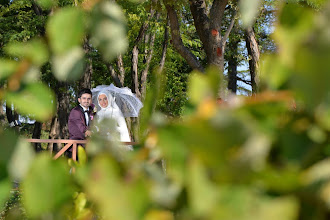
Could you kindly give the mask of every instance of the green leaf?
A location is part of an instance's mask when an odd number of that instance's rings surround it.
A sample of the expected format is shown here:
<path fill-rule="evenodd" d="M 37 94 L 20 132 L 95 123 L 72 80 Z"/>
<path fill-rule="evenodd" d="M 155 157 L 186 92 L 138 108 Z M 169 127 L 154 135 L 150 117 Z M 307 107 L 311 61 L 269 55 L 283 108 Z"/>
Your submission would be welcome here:
<path fill-rule="evenodd" d="M 94 8 L 92 15 L 92 22 L 93 24 L 90 31 L 91 35 L 91 40 L 92 44 L 96 46 L 100 51 L 104 60 L 109 62 L 119 54 L 125 52 L 128 45 L 128 41 L 126 35 L 126 20 L 121 8 L 113 1 L 103 1 Z"/>
<path fill-rule="evenodd" d="M 50 17 L 46 27 L 46 31 L 52 51 L 57 55 L 61 55 L 69 50 L 78 46 L 82 43 L 84 35 L 84 15 L 82 11 L 78 8 L 72 8 L 69 7 L 58 10 L 53 16 Z"/>
<path fill-rule="evenodd" d="M 239 1 L 239 5 L 242 16 L 243 25 L 246 27 L 252 26 L 255 19 L 256 19 L 259 9 L 261 2 L 260 0 L 251 0 L 247 1 L 243 0 L 244 1 Z"/>
<path fill-rule="evenodd" d="M 77 150 L 78 154 L 78 159 L 79 157 L 78 163 L 81 167 L 82 166 L 86 165 L 87 160 L 87 156 L 85 151 L 83 147 L 79 145 Z"/>
<path fill-rule="evenodd" d="M 10 195 L 10 191 L 12 187 L 12 184 L 10 180 L 9 179 L 5 179 L 5 180 L 0 181 L 0 207 L 4 207 L 4 204 L 9 197 Z"/>
<path fill-rule="evenodd" d="M 90 172 L 90 176 L 84 184 L 86 194 L 96 206 L 104 219 L 118 219 L 127 220 L 136 219 L 136 213 L 132 209 L 130 204 L 130 200 L 126 193 L 128 193 L 126 189 L 130 187 L 122 181 L 120 181 L 119 168 L 115 162 L 115 161 L 105 155 L 95 158 L 92 164 Z"/>
<path fill-rule="evenodd" d="M 149 87 L 143 104 L 144 104 L 143 108 L 141 109 L 140 118 L 140 132 L 139 136 L 141 141 L 146 135 L 145 130 L 148 129 L 149 124 L 151 120 L 155 121 L 155 118 L 157 121 L 161 121 L 160 116 L 158 115 L 155 116 L 153 113 L 158 100 L 163 97 L 166 83 L 164 75 L 156 71 L 154 71 L 151 76 L 150 83 L 154 86 Z M 160 119 L 160 120 L 157 120 L 157 118 Z"/>
<path fill-rule="evenodd" d="M 30 61 L 34 64 L 38 66 L 40 66 L 45 63 L 48 59 L 49 57 L 48 50 L 44 42 L 40 39 L 36 39 L 26 42 L 15 42 L 8 45 L 5 49 L 7 53 L 13 56 L 20 58 L 24 58 Z"/>
<path fill-rule="evenodd" d="M 37 0 L 38 4 L 44 9 L 48 9 L 52 8 L 52 7 L 57 5 L 58 3 L 58 1 L 56 0 Z"/>
<path fill-rule="evenodd" d="M 213 93 L 210 87 L 209 82 L 207 77 L 198 72 L 193 72 L 190 77 L 189 79 L 188 94 L 190 103 L 197 105 L 198 104 L 207 97 L 213 97 Z"/>
<path fill-rule="evenodd" d="M 77 47 L 70 50 L 63 54 L 59 55 L 55 55 L 52 60 L 53 60 L 53 64 L 52 67 L 54 71 L 53 72 L 54 75 L 58 80 L 63 81 L 70 81 L 78 79 L 80 77 L 84 70 L 84 52 L 82 48 Z"/>
<path fill-rule="evenodd" d="M 14 180 L 18 181 L 22 180 L 25 176 L 28 170 L 30 165 L 34 158 L 35 154 L 32 147 L 29 143 L 24 140 L 20 138 L 18 141 L 17 145 L 9 163 L 9 171 L 10 175 Z"/>
<path fill-rule="evenodd" d="M 24 204 L 28 215 L 35 218 L 52 211 L 58 211 L 60 207 L 65 205 L 72 198 L 73 192 L 73 185 L 70 176 L 68 167 L 64 160 L 53 160 L 48 153 L 38 154 L 38 157 L 34 160 L 28 175 L 27 176 L 22 185 Z"/>
<path fill-rule="evenodd" d="M 0 129 L 0 138 L 1 142 L 0 147 L 0 180 L 7 177 L 8 171 L 7 167 L 10 160 L 12 156 L 14 151 L 15 151 L 15 147 L 18 141 L 18 138 L 12 130 L 4 130 Z"/>
<path fill-rule="evenodd" d="M 21 90 L 14 92 L 7 91 L 5 94 L 5 98 L 8 102 L 12 102 L 17 108 L 18 112 L 24 114 L 33 116 L 36 119 L 40 121 L 44 121 L 51 118 L 55 111 L 56 104 L 56 100 L 54 95 L 52 91 L 48 87 L 41 83 L 32 83 L 22 86 Z"/>
<path fill-rule="evenodd" d="M 13 60 L 4 59 L 0 59 L 0 80 L 6 78 L 12 74 L 16 71 L 18 66 L 18 62 L 17 62 Z"/>
<path fill-rule="evenodd" d="M 293 197 L 286 196 L 278 197 L 271 197 L 260 193 L 256 191 L 251 188 L 244 186 L 234 185 L 228 186 L 223 184 L 220 188 L 220 199 L 218 207 L 215 213 L 215 217 L 212 219 L 222 219 L 253 220 L 265 220 L 263 219 L 275 220 L 279 219 L 292 220 L 297 219 L 299 208 L 298 201 Z"/>
<path fill-rule="evenodd" d="M 215 208 L 218 203 L 219 193 L 215 184 L 211 182 L 207 175 L 206 169 L 204 167 L 196 158 L 191 158 L 188 169 L 187 185 L 188 191 L 189 203 L 193 212 L 194 212 L 196 216 L 207 216 L 210 211 Z"/>
<path fill-rule="evenodd" d="M 330 158 L 327 158 L 314 164 L 302 173 L 302 179 L 304 184 L 308 185 L 312 184 L 316 184 L 320 182 L 329 180 L 330 176 Z"/>

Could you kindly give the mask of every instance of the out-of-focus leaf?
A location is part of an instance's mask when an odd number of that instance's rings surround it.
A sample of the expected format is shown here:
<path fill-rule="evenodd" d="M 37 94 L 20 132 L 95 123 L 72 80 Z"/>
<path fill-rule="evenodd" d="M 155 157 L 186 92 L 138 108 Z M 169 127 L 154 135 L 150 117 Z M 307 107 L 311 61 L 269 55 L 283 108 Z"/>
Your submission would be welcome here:
<path fill-rule="evenodd" d="M 8 102 L 12 102 L 17 108 L 20 113 L 28 115 L 32 115 L 36 120 L 43 121 L 51 118 L 54 113 L 56 104 L 56 100 L 54 95 L 52 91 L 48 87 L 41 83 L 30 83 L 23 87 L 19 91 L 15 92 L 9 92 L 5 93 L 5 97 Z"/>
<path fill-rule="evenodd" d="M 330 208 L 330 182 L 328 182 L 324 184 L 321 188 L 319 193 L 321 198 L 325 203 L 328 209 Z"/>
<path fill-rule="evenodd" d="M 256 182 L 263 185 L 263 188 L 268 190 L 274 192 L 282 193 L 293 192 L 300 188 L 302 186 L 300 176 L 300 171 L 298 166 L 287 166 L 282 170 L 278 170 L 274 167 L 269 166 L 258 172 L 257 177 L 255 180 Z"/>
<path fill-rule="evenodd" d="M 250 219 L 261 220 L 265 219 L 272 220 L 282 219 L 283 220 L 293 220 L 297 219 L 298 215 L 299 205 L 297 200 L 293 197 L 282 197 L 278 198 L 272 199 L 264 201 L 260 207 L 260 211 L 255 214 L 257 215 L 250 216 Z"/>
<path fill-rule="evenodd" d="M 79 158 L 78 164 L 82 166 L 86 165 L 87 160 L 87 156 L 85 151 L 83 147 L 79 145 L 77 150 L 78 154 L 78 158 Z"/>
<path fill-rule="evenodd" d="M 5 78 L 9 76 L 14 73 L 17 69 L 18 65 L 18 62 L 11 60 L 0 59 L 0 80 Z"/>
<path fill-rule="evenodd" d="M 330 131 L 330 103 L 328 100 L 327 104 L 320 105 L 316 110 L 315 115 L 315 117 L 318 122 L 321 126 L 323 128 L 327 130 L 328 131 Z"/>
<path fill-rule="evenodd" d="M 153 185 L 151 186 L 150 195 L 153 201 L 160 205 L 164 207 L 173 207 L 175 204 L 177 197 L 181 190 L 181 188 L 179 184 L 175 183 L 171 183 L 166 181 L 166 176 L 164 171 L 164 167 L 161 167 L 155 163 L 145 166 L 145 169 L 152 180 L 153 181 Z"/>
<path fill-rule="evenodd" d="M 22 139 L 19 139 L 18 143 L 12 156 L 9 165 L 9 172 L 11 176 L 15 181 L 19 181 L 23 179 L 25 176 L 33 159 L 34 159 L 35 154 L 32 147 L 29 143 Z"/>
<path fill-rule="evenodd" d="M 302 173 L 301 178 L 302 182 L 305 184 L 315 184 L 322 181 L 328 180 L 330 177 L 330 158 L 327 158 L 315 164 Z"/>
<path fill-rule="evenodd" d="M 213 93 L 210 87 L 209 86 L 209 82 L 206 76 L 201 74 L 202 73 L 195 72 L 190 76 L 189 81 L 188 93 L 189 99 L 190 102 L 196 105 L 198 104 L 207 97 L 213 97 Z"/>
<path fill-rule="evenodd" d="M 84 34 L 84 16 L 82 10 L 76 7 L 67 7 L 58 10 L 54 15 L 49 18 L 47 25 L 46 30 L 51 48 L 55 55 L 62 55 L 66 53 L 70 50 L 76 47 L 81 45 L 83 40 Z"/>
<path fill-rule="evenodd" d="M 28 174 L 25 179 L 22 185 L 24 204 L 28 215 L 34 218 L 38 217 L 55 210 L 59 210 L 60 207 L 66 204 L 72 198 L 73 192 L 73 187 L 70 176 L 69 169 L 65 161 L 61 160 L 54 160 L 46 153 L 44 154 L 39 154 L 33 162 L 30 169 Z"/>
<path fill-rule="evenodd" d="M 275 38 L 281 46 L 281 50 L 279 50 L 279 62 L 273 62 L 272 66 L 276 69 L 279 68 L 275 66 L 283 66 L 285 70 L 289 71 L 290 75 L 287 79 L 287 86 L 294 90 L 307 105 L 308 108 L 311 109 L 321 103 L 329 93 L 329 87 L 327 82 L 330 81 L 330 77 L 328 73 L 330 66 L 328 61 L 330 57 L 328 52 L 330 47 L 329 37 L 324 30 L 329 27 L 329 19 L 328 12 L 324 13 L 318 13 L 316 16 L 316 11 L 308 7 L 290 3 L 284 5 L 279 16 L 279 22 L 274 33 Z M 281 76 L 281 71 L 277 71 Z"/>
<path fill-rule="evenodd" d="M 239 5 L 242 16 L 243 25 L 246 27 L 252 26 L 255 19 L 259 10 L 259 8 L 261 1 L 259 0 L 254 0 L 244 1 L 245 0 L 238 2 L 240 3 Z"/>
<path fill-rule="evenodd" d="M 248 139 L 244 144 L 240 150 L 239 153 L 237 163 L 241 163 L 245 165 L 247 167 L 249 167 L 254 170 L 259 170 L 263 169 L 266 164 L 267 158 L 268 158 L 271 145 L 271 141 L 270 138 L 265 135 L 260 133 L 258 134 L 256 133 L 248 138 Z"/>
<path fill-rule="evenodd" d="M 275 90 L 282 88 L 284 87 L 291 75 L 291 73 L 289 69 L 281 62 L 277 56 L 276 57 L 272 55 L 266 55 L 262 57 L 263 61 L 261 63 L 261 69 L 260 74 L 261 84 L 266 84 L 270 89 Z"/>
<path fill-rule="evenodd" d="M 128 199 L 126 188 L 131 187 L 125 184 L 120 180 L 119 173 L 119 168 L 112 159 L 105 155 L 94 158 L 90 171 L 90 175 L 84 185 L 85 187 L 87 196 L 94 202 L 101 215 L 105 219 L 121 219 L 123 220 L 138 219 L 135 212 L 131 207 L 129 197 Z"/>
<path fill-rule="evenodd" d="M 1 142 L 0 147 L 0 181 L 4 178 L 6 178 L 8 173 L 8 164 L 12 156 L 14 151 L 15 151 L 15 147 L 18 141 L 18 137 L 10 130 L 4 130 L 0 129 L 0 138 Z"/>
<path fill-rule="evenodd" d="M 164 90 L 164 86 L 166 83 L 166 81 L 163 75 L 156 71 L 152 73 L 151 82 L 150 82 L 153 86 L 149 87 L 145 99 L 143 108 L 141 109 L 140 118 L 140 132 L 139 136 L 141 141 L 145 138 L 146 134 L 145 132 L 150 124 L 155 124 L 164 122 L 163 118 L 165 117 L 158 113 L 154 114 L 154 110 L 157 102 L 163 95 Z"/>
<path fill-rule="evenodd" d="M 307 133 L 310 138 L 315 142 L 318 143 L 322 143 L 326 141 L 327 137 L 327 135 L 325 131 L 319 127 L 314 125 L 315 126 L 311 126 L 308 130 Z"/>
<path fill-rule="evenodd" d="M 37 0 L 38 4 L 44 9 L 48 9 L 52 8 L 52 7 L 57 5 L 58 4 L 58 0 Z"/>
<path fill-rule="evenodd" d="M 94 7 L 94 9 L 92 12 L 92 19 L 93 25 L 90 27 L 91 39 L 92 44 L 96 46 L 100 51 L 104 60 L 109 62 L 119 54 L 125 52 L 128 45 L 128 41 L 126 37 L 126 24 L 125 17 L 123 13 L 121 8 L 115 2 L 111 1 L 103 1 Z"/>
<path fill-rule="evenodd" d="M 54 71 L 54 75 L 58 80 L 63 81 L 70 81 L 78 79 L 80 77 L 84 70 L 84 52 L 82 48 L 78 47 L 77 47 L 59 55 L 54 55 L 53 59 L 53 64 L 52 66 Z"/>
<path fill-rule="evenodd" d="M 86 208 L 87 200 L 86 194 L 82 192 L 79 192 L 75 198 L 74 203 L 75 211 L 74 216 L 79 219 L 79 217 L 82 217 L 89 213 L 84 211 L 84 210 L 88 211 L 84 208 Z M 82 219 L 84 219 L 83 217 Z"/>
<path fill-rule="evenodd" d="M 144 220 L 156 220 L 154 219 L 161 220 L 174 220 L 174 216 L 172 212 L 164 210 L 154 210 L 156 209 L 148 211 L 143 219 Z"/>
<path fill-rule="evenodd" d="M 137 179 L 133 181 L 132 182 L 129 187 L 125 189 L 127 193 L 127 197 L 130 198 L 130 205 L 131 209 L 135 212 L 138 217 L 138 219 L 142 219 L 142 217 L 151 204 L 149 184 L 144 177 L 137 177 Z"/>
<path fill-rule="evenodd" d="M 278 219 L 293 220 L 297 219 L 299 206 L 297 200 L 293 197 L 284 197 L 272 198 L 256 192 L 250 188 L 242 186 L 227 186 L 223 185 L 220 189 L 220 195 L 221 199 L 214 215 L 213 219 L 223 219 L 262 220 L 267 219 L 274 220 Z"/>
<path fill-rule="evenodd" d="M 208 216 L 211 210 L 215 209 L 218 203 L 219 193 L 215 184 L 212 183 L 208 177 L 205 169 L 201 163 L 195 158 L 190 158 L 190 162 L 188 166 L 187 185 L 189 201 L 189 204 L 194 215 L 202 217 L 203 216 Z"/>
<path fill-rule="evenodd" d="M 218 98 L 218 93 L 220 88 L 219 88 L 223 79 L 223 73 L 220 73 L 218 68 L 214 66 L 209 66 L 206 70 L 206 75 L 209 86 L 210 90 L 211 88 L 212 97 L 214 98 Z"/>
<path fill-rule="evenodd" d="M 274 37 L 278 42 L 281 46 L 280 54 L 278 57 L 279 62 L 273 60 L 272 66 L 276 69 L 280 70 L 279 67 L 275 67 L 279 64 L 281 69 L 285 68 L 290 70 L 291 74 L 295 64 L 295 54 L 296 50 L 301 50 L 299 45 L 308 35 L 312 26 L 313 20 L 313 13 L 309 10 L 305 9 L 304 7 L 300 7 L 295 4 L 284 4 L 283 10 L 282 8 L 281 13 L 279 20 L 279 24 L 276 28 L 274 33 Z M 283 75 L 284 74 L 278 71 L 279 74 Z"/>
<path fill-rule="evenodd" d="M 47 48 L 44 42 L 40 39 L 36 39 L 26 42 L 17 42 L 9 44 L 5 49 L 7 53 L 13 56 L 20 58 L 24 58 L 30 61 L 34 64 L 38 66 L 40 66 L 45 63 L 48 59 L 49 57 Z"/>
<path fill-rule="evenodd" d="M 0 180 L 0 207 L 4 207 L 4 205 L 5 201 L 9 198 L 11 187 L 12 189 L 12 184 L 10 180 L 8 179 L 3 179 L 5 180 Z"/>
<path fill-rule="evenodd" d="M 159 146 L 162 150 L 167 164 L 166 165 L 167 174 L 172 178 L 179 184 L 183 184 L 184 180 L 185 172 L 185 163 L 188 151 L 185 145 L 185 138 L 176 138 L 176 135 L 182 134 L 182 129 L 172 126 L 167 126 L 169 127 L 162 128 L 158 130 L 158 138 L 159 138 L 158 142 Z"/>
<path fill-rule="evenodd" d="M 30 67 L 24 75 L 22 79 L 22 83 L 31 83 L 35 82 L 40 79 L 41 74 L 40 69 L 35 66 L 30 66 Z"/>

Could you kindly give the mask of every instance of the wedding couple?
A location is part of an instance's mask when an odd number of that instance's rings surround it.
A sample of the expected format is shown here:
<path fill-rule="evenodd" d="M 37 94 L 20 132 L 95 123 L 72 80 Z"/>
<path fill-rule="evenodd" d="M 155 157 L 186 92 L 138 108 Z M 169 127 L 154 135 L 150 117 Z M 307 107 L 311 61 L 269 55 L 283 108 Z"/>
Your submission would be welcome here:
<path fill-rule="evenodd" d="M 111 93 L 112 90 L 108 90 L 106 86 L 102 86 L 96 88 L 92 90 L 84 88 L 79 91 L 78 95 L 78 99 L 79 105 L 72 109 L 69 116 L 68 124 L 70 139 L 77 140 L 83 140 L 91 136 L 92 133 L 90 129 L 90 126 L 94 118 L 98 123 L 106 119 L 111 119 L 115 121 L 116 125 L 116 129 L 119 133 L 121 143 L 122 142 L 131 142 L 131 140 L 126 123 L 124 116 L 121 110 L 116 103 L 115 99 Z M 115 86 L 111 85 L 111 89 Z M 121 88 L 114 87 L 120 90 Z"/>

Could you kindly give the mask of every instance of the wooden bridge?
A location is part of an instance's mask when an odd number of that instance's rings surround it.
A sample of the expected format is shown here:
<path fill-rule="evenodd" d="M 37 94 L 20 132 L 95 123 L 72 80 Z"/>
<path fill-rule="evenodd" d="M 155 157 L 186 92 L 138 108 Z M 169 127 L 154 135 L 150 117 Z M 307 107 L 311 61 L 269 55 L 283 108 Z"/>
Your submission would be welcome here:
<path fill-rule="evenodd" d="M 77 159 L 77 146 L 80 145 L 84 145 L 88 143 L 88 141 L 86 140 L 78 140 L 60 139 L 26 139 L 27 142 L 34 143 L 38 143 L 61 144 L 61 145 L 64 144 L 64 148 L 63 146 L 60 151 L 57 152 L 53 158 L 53 159 L 57 159 L 58 158 L 62 155 L 72 146 L 72 158 L 75 162 Z M 136 143 L 134 142 L 122 142 L 122 144 L 127 145 L 136 145 Z M 53 147 L 51 147 L 50 149 L 51 155 L 53 151 Z"/>

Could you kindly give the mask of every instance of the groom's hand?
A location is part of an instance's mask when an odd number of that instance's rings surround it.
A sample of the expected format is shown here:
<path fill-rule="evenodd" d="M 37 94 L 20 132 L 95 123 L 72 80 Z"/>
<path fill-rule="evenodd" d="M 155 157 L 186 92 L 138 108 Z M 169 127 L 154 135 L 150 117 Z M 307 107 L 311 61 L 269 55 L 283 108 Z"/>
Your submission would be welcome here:
<path fill-rule="evenodd" d="M 85 137 L 90 137 L 92 133 L 90 130 L 86 130 L 85 135 Z"/>

